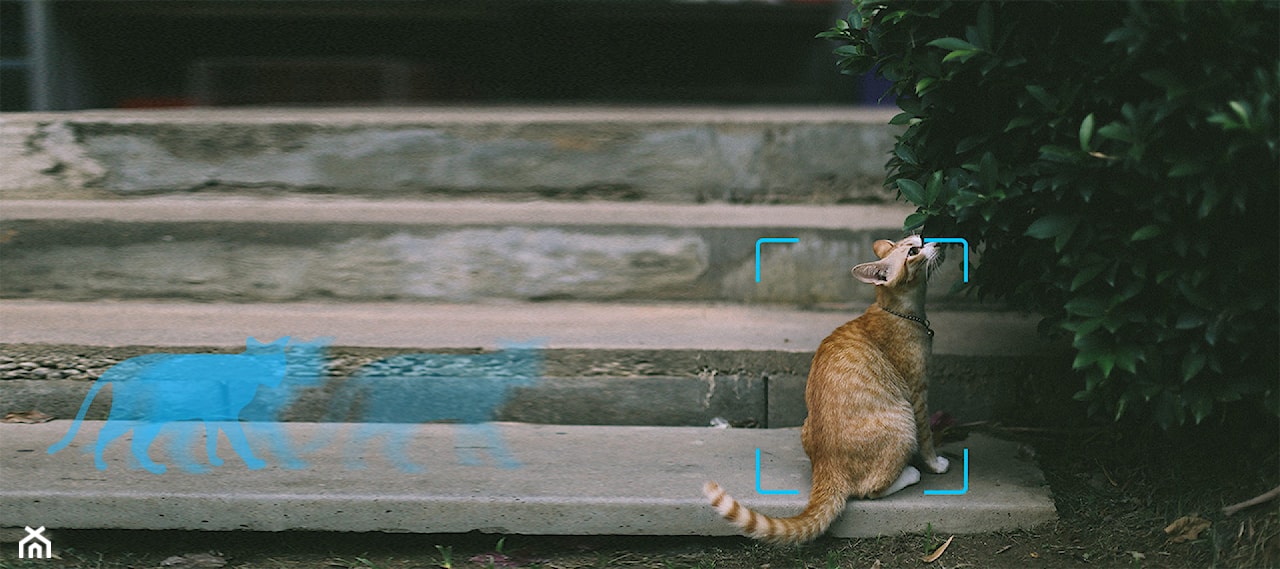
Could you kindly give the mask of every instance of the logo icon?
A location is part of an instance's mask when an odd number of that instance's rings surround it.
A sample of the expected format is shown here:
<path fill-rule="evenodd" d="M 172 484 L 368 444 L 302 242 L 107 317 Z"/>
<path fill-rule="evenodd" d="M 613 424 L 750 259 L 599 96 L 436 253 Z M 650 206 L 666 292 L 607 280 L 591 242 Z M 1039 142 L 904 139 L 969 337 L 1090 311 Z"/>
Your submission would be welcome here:
<path fill-rule="evenodd" d="M 18 545 L 19 549 L 18 554 L 19 559 L 27 558 L 34 559 L 51 559 L 53 556 L 51 542 L 41 534 L 46 528 L 42 526 L 34 530 L 28 526 L 25 526 L 28 536 L 21 540 Z"/>

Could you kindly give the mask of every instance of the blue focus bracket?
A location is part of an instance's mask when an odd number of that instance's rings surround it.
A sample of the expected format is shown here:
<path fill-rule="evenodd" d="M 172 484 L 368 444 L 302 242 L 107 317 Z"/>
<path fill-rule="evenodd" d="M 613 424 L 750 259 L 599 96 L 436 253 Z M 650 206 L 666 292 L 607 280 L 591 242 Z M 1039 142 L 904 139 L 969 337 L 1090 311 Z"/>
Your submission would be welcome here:
<path fill-rule="evenodd" d="M 795 495 L 799 494 L 799 490 L 794 489 L 786 490 L 766 490 L 761 488 L 761 450 L 756 447 L 755 460 L 755 481 L 756 491 L 761 494 L 772 495 Z"/>
<path fill-rule="evenodd" d="M 755 248 L 755 282 L 761 282 L 761 276 L 760 263 L 761 257 L 761 244 L 766 243 L 795 243 L 799 242 L 799 238 L 761 238 L 756 241 Z"/>
<path fill-rule="evenodd" d="M 958 490 L 929 490 L 927 489 L 923 491 L 924 495 L 962 495 L 968 492 L 969 486 L 969 481 L 968 448 L 963 448 L 963 487 Z"/>
<path fill-rule="evenodd" d="M 963 247 L 963 280 L 965 283 L 969 282 L 969 245 L 964 238 L 941 237 L 935 238 L 926 237 L 921 240 L 925 243 L 935 242 L 938 243 L 950 243 L 961 244 Z M 757 282 L 759 281 L 758 270 L 758 251 L 759 247 L 757 244 Z"/>

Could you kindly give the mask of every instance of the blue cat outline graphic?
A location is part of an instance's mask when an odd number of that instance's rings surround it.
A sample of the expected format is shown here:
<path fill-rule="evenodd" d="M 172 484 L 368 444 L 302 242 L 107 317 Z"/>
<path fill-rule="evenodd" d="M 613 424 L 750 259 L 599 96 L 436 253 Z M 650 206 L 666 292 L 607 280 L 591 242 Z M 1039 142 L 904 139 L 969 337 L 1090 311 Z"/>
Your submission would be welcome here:
<path fill-rule="evenodd" d="M 245 352 L 238 354 L 149 354 L 128 359 L 108 369 L 91 388 L 66 435 L 47 449 L 48 454 L 59 452 L 73 441 L 95 396 L 105 385 L 112 385 L 112 403 L 108 418 L 99 433 L 93 450 L 95 467 L 105 471 L 104 449 L 116 439 L 133 429 L 132 455 L 144 469 L 158 475 L 168 468 L 149 457 L 149 447 L 164 427 L 177 422 L 198 420 L 203 423 L 206 434 L 208 460 L 215 466 L 223 463 L 216 453 L 217 433 L 224 433 L 235 451 L 250 469 L 262 469 L 267 463 L 254 456 L 240 423 L 241 412 L 256 399 L 260 387 L 277 388 L 284 383 L 288 369 L 286 349 L 290 337 L 284 337 L 268 344 L 248 337 Z M 186 447 L 175 440 L 174 460 L 183 468 L 196 473 L 204 470 L 186 457 Z M 187 443 L 197 424 L 191 422 L 177 437 Z M 276 405 L 271 408 L 278 411 L 284 407 Z M 286 448 L 288 442 L 276 440 Z"/>
<path fill-rule="evenodd" d="M 521 464 L 507 448 L 500 430 L 492 422 L 515 388 L 532 386 L 542 379 L 542 343 L 516 343 L 504 342 L 498 351 L 478 354 L 449 354 L 419 353 L 394 356 L 375 361 L 361 368 L 344 383 L 334 398 L 325 422 L 342 421 L 353 417 L 360 423 L 352 433 L 345 452 L 347 468 L 364 469 L 363 450 L 374 448 L 366 442 L 378 437 L 385 437 L 384 454 L 401 472 L 422 473 L 426 468 L 408 459 L 405 449 L 421 423 L 443 422 L 457 424 L 455 450 L 459 464 L 474 466 L 483 464 L 479 451 L 484 449 L 501 468 L 518 468 Z"/>
<path fill-rule="evenodd" d="M 327 347 L 334 339 L 330 337 L 321 337 L 308 342 L 290 342 L 284 348 L 286 359 L 286 370 L 283 382 L 276 387 L 259 386 L 253 400 L 239 412 L 242 429 L 246 429 L 249 441 L 264 446 L 285 469 L 297 470 L 306 468 L 309 464 L 298 455 L 286 430 L 278 422 L 303 389 L 322 386 L 327 378 Z M 180 466 L 188 472 L 201 473 L 208 470 L 189 459 L 187 452 L 197 431 L 198 424 L 191 423 L 179 426 L 178 435 L 171 438 L 171 453 Z M 207 454 L 211 465 L 219 466 L 223 463 L 216 455 L 216 431 L 210 432 L 206 429 Z"/>

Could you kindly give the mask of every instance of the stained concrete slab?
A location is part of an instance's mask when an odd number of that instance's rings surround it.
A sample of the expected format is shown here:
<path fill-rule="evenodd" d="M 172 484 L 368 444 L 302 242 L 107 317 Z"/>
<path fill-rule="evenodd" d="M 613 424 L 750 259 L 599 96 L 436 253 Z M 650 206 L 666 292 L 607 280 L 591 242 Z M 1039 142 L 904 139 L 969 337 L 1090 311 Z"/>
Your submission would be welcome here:
<path fill-rule="evenodd" d="M 898 205 L 787 205 L 773 206 L 463 201 L 381 200 L 329 197 L 273 199 L 232 196 L 216 197 L 166 197 L 124 200 L 6 200 L 0 204 L 0 262 L 8 269 L 0 284 L 0 297 L 93 300 L 107 298 L 164 298 L 241 302 L 398 300 L 460 302 L 490 299 L 539 300 L 694 300 L 809 305 L 874 299 L 874 290 L 849 276 L 852 265 L 875 258 L 870 245 L 877 239 L 898 236 L 910 208 Z M 959 281 L 962 270 L 958 256 L 939 270 L 931 300 L 953 306 L 966 300 L 946 295 L 951 282 Z M 798 243 L 760 248 L 761 281 L 756 282 L 756 239 L 780 235 L 799 239 Z"/>
<path fill-rule="evenodd" d="M 264 425 L 247 425 L 254 452 L 266 459 L 267 467 L 250 471 L 226 444 L 218 452 L 227 462 L 199 475 L 173 467 L 161 475 L 129 468 L 129 444 L 122 438 L 106 449 L 107 469 L 98 471 L 82 450 L 90 447 L 103 422 L 85 422 L 73 445 L 52 456 L 44 451 L 67 432 L 69 420 L 33 425 L 0 424 L 0 527 L 101 528 L 276 531 L 299 530 L 447 533 L 472 531 L 533 534 L 728 535 L 734 532 L 706 504 L 699 489 L 705 480 L 714 479 L 747 505 L 773 515 L 792 515 L 804 507 L 810 471 L 795 429 L 735 429 L 494 424 L 516 464 L 501 465 L 493 444 L 460 437 L 460 425 L 414 425 L 402 457 L 424 468 L 421 472 L 405 472 L 376 443 L 353 449 L 344 443 L 360 425 L 345 425 L 327 434 L 318 423 L 271 424 L 298 446 L 317 441 L 330 441 L 304 457 L 310 464 L 300 469 L 285 469 L 255 436 Z M 831 532 L 839 537 L 869 537 L 909 532 L 974 533 L 1028 528 L 1056 519 L 1048 489 L 1034 464 L 1018 457 L 1016 444 L 976 435 L 942 450 L 952 457 L 953 470 L 941 476 L 926 475 L 920 484 L 881 501 L 851 501 Z M 961 495 L 929 496 L 923 490 L 959 490 L 965 485 L 962 452 L 969 449 L 968 490 Z M 799 490 L 797 495 L 764 495 L 756 492 L 755 449 L 761 449 L 760 486 L 767 490 Z M 152 445 L 152 458 L 175 465 L 162 440 Z M 191 439 L 191 453 L 204 463 L 200 436 Z M 364 468 L 354 468 L 352 458 L 364 458 Z M 473 452 L 478 464 L 460 463 Z"/>
<path fill-rule="evenodd" d="M 335 345 L 395 348 L 496 347 L 499 340 L 541 339 L 548 348 L 813 351 L 830 331 L 861 314 L 866 305 L 845 311 L 703 303 L 498 302 L 465 304 L 439 303 L 260 303 L 244 304 L 144 301 L 63 302 L 28 300 L 0 300 L 0 344 L 73 344 L 95 346 L 223 346 L 243 348 L 245 338 L 331 337 Z M 1035 335 L 1037 317 L 1007 312 L 929 311 L 935 333 L 934 355 L 1011 356 L 1042 354 L 1057 348 Z"/>
<path fill-rule="evenodd" d="M 0 122 L 0 196 L 77 198 L 171 192 L 241 191 L 318 192 L 388 196 L 469 196 L 594 198 L 677 202 L 716 201 L 790 201 L 891 200 L 891 194 L 882 188 L 885 161 L 902 127 L 887 124 L 895 111 L 875 108 L 752 108 L 708 107 L 624 108 L 562 107 L 351 109 L 203 109 L 37 113 L 5 113 Z"/>
<path fill-rule="evenodd" d="M 323 421 L 335 390 L 347 373 L 375 358 L 404 353 L 495 348 L 500 340 L 540 339 L 547 346 L 545 382 L 521 389 L 496 418 L 513 421 L 594 424 L 705 425 L 711 417 L 724 417 L 736 425 L 797 426 L 805 416 L 803 393 L 811 354 L 828 332 L 856 315 L 846 312 L 721 305 L 660 304 L 510 303 L 459 305 L 383 303 L 367 304 L 217 304 L 145 302 L 74 303 L 0 300 L 0 354 L 32 360 L 61 355 L 74 360 L 82 353 L 110 352 L 111 360 L 97 359 L 74 379 L 50 379 L 20 368 L 0 372 L 0 412 L 36 409 L 62 417 L 73 417 L 90 385 L 88 381 L 114 362 L 148 352 L 240 352 L 247 338 L 332 338 L 336 365 L 344 366 L 324 387 L 302 390 L 285 416 L 292 421 Z M 1035 319 L 1007 313 L 930 312 L 936 335 L 930 406 L 971 421 L 1008 417 L 1064 363 L 1053 356 L 1056 347 L 1035 338 Z M 654 406 L 651 398 L 659 394 L 670 404 Z"/>

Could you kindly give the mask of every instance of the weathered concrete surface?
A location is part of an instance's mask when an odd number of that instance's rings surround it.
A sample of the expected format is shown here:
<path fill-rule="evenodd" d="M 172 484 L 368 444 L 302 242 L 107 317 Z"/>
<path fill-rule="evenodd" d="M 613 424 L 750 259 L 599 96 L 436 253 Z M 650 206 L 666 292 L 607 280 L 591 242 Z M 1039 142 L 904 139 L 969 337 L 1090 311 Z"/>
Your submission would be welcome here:
<path fill-rule="evenodd" d="M 759 206 L 646 204 L 376 201 L 348 199 L 168 199 L 76 201 L 0 201 L 0 261 L 6 268 L 0 284 L 2 297 L 89 300 L 105 298 L 169 298 L 248 302 L 317 300 L 366 301 L 399 299 L 458 302 L 484 299 L 699 300 L 807 305 L 873 301 L 874 289 L 850 277 L 850 267 L 875 258 L 870 244 L 877 239 L 898 237 L 909 208 L 898 206 Z M 959 250 L 935 278 L 931 299 L 940 306 L 967 301 L 946 294 L 961 272 Z M 759 237 L 798 237 L 798 244 L 768 244 L 761 248 L 761 282 L 756 282 L 755 242 Z"/>
<path fill-rule="evenodd" d="M 80 362 L 75 379 L 46 379 L 48 374 L 9 365 L 0 374 L 0 413 L 36 409 L 60 417 L 73 417 L 91 384 L 87 381 L 117 361 L 150 352 L 241 352 L 246 335 L 268 340 L 289 334 L 295 338 L 334 337 L 327 384 L 299 392 L 283 418 L 292 421 L 323 421 L 342 380 L 374 359 L 407 353 L 472 351 L 496 345 L 497 340 L 541 338 L 546 341 L 544 382 L 519 389 L 498 413 L 499 420 L 585 424 L 704 425 L 715 416 L 735 424 L 779 427 L 799 425 L 805 416 L 803 391 L 813 350 L 828 332 L 855 314 L 725 306 L 613 305 L 565 303 L 446 305 L 231 305 L 144 303 L 67 303 L 0 301 L 0 355 L 14 362 Z M 937 336 L 931 372 L 931 408 L 949 412 L 965 421 L 1017 419 L 1023 406 L 1053 385 L 1067 385 L 1059 375 L 1067 367 L 1051 345 L 1035 339 L 1034 321 L 1013 314 L 931 313 Z M 111 390 L 103 390 L 88 417 L 105 418 Z"/>
<path fill-rule="evenodd" d="M 506 423 L 495 424 L 519 467 L 499 468 L 481 447 L 459 442 L 453 425 L 421 425 L 415 429 L 403 457 L 425 468 L 418 474 L 395 468 L 376 443 L 360 450 L 366 468 L 352 469 L 342 443 L 356 426 L 346 426 L 331 443 L 304 457 L 310 465 L 296 470 L 282 468 L 257 440 L 251 445 L 268 466 L 250 471 L 228 447 L 219 450 L 226 463 L 200 475 L 173 468 L 161 475 L 130 469 L 127 436 L 106 449 L 107 470 L 98 471 L 81 450 L 90 446 L 103 423 L 86 422 L 72 446 L 52 456 L 44 451 L 63 436 L 71 422 L 57 421 L 38 425 L 0 425 L 0 527 L 43 526 L 53 529 L 104 528 L 272 531 L 302 530 L 442 533 L 475 531 L 532 534 L 730 535 L 734 532 L 706 503 L 699 490 L 705 480 L 714 479 L 749 506 L 775 516 L 800 512 L 808 495 L 809 467 L 794 429 L 729 429 L 650 427 L 579 427 Z M 925 475 L 921 483 L 881 501 L 851 501 L 830 532 L 839 537 L 869 537 L 909 532 L 975 533 L 1029 528 L 1056 519 L 1047 486 L 1035 465 L 1017 457 L 1015 444 L 975 435 L 963 442 L 942 447 L 954 466 L 945 476 Z M 322 426 L 312 424 L 281 424 L 291 442 L 323 440 Z M 969 449 L 969 488 L 963 496 L 926 496 L 922 489 L 957 490 L 964 486 L 961 452 Z M 761 488 L 800 490 L 797 496 L 755 494 L 755 448 L 762 450 Z M 151 456 L 159 462 L 173 464 L 162 441 L 153 444 Z M 478 465 L 459 465 L 460 453 L 480 451 Z M 203 439 L 192 437 L 192 457 L 203 457 Z"/>
<path fill-rule="evenodd" d="M 572 302 L 451 304 L 401 303 L 330 304 L 320 303 L 235 304 L 126 301 L 70 302 L 0 300 L 0 344 L 61 344 L 95 346 L 221 346 L 242 351 L 246 336 L 266 339 L 290 336 L 300 338 L 333 337 L 335 345 L 393 348 L 496 347 L 499 340 L 540 338 L 551 348 L 647 350 L 760 350 L 810 353 L 830 331 L 862 313 L 864 306 L 846 311 L 809 311 L 776 307 L 705 304 L 605 304 Z M 1036 317 L 1004 312 L 935 312 L 928 313 L 935 333 L 934 354 L 974 356 L 1010 356 L 1042 354 L 1055 348 L 1035 335 Z"/>
<path fill-rule="evenodd" d="M 7 113 L 0 121 L 0 198 L 83 197 L 219 190 L 266 190 L 385 195 L 454 195 L 529 196 L 686 202 L 705 201 L 883 201 L 893 198 L 881 188 L 884 162 L 902 128 L 888 125 L 891 110 L 847 108 L 559 108 L 269 109 Z"/>

